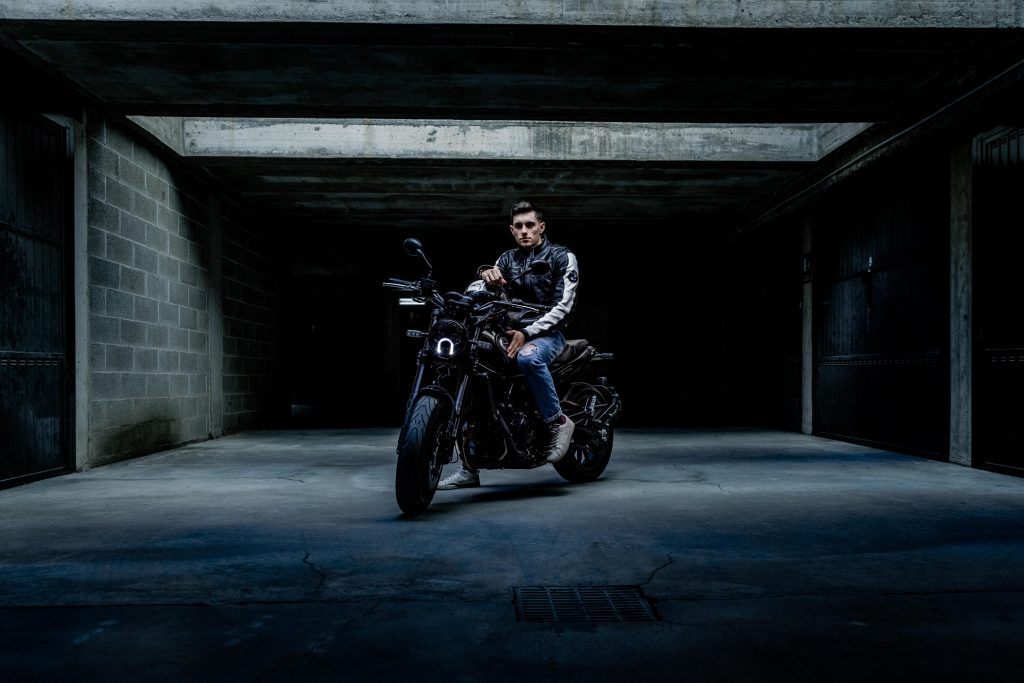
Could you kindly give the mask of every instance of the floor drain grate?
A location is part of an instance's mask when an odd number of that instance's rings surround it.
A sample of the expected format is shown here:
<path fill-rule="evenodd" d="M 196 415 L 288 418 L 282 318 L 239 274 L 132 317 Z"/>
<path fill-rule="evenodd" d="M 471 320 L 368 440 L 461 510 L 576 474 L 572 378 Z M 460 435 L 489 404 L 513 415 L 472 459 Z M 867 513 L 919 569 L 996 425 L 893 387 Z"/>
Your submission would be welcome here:
<path fill-rule="evenodd" d="M 526 622 L 648 622 L 657 621 L 654 612 L 640 588 L 628 586 L 586 586 L 582 587 L 518 587 L 513 590 L 518 620 Z"/>

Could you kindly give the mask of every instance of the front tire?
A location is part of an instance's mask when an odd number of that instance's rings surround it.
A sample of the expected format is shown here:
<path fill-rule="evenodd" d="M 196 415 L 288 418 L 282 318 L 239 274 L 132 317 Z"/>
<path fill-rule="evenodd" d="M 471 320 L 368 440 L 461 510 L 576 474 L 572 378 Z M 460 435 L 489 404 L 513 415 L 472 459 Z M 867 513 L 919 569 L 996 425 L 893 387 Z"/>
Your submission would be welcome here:
<path fill-rule="evenodd" d="M 400 438 L 396 471 L 395 490 L 398 505 L 407 516 L 417 516 L 427 509 L 435 493 L 442 469 L 447 459 L 441 443 L 444 428 L 448 421 L 450 413 L 449 404 L 432 396 L 421 396 L 414 403 Z"/>

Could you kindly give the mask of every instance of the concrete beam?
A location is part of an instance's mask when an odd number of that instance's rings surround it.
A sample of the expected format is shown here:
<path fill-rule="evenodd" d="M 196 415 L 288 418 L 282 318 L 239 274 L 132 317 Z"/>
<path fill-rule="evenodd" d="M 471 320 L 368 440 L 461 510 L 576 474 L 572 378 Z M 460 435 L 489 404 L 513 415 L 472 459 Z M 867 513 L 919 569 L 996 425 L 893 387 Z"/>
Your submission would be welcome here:
<path fill-rule="evenodd" d="M 867 129 L 872 124 L 858 123 L 823 123 L 818 125 L 818 158 L 823 158 L 861 132 Z"/>
<path fill-rule="evenodd" d="M 578 123 L 533 121 L 313 120 L 236 119 L 184 119 L 184 154 L 191 157 L 357 158 L 525 160 L 717 162 L 813 162 L 820 159 L 824 151 L 834 149 L 841 137 L 844 141 L 868 127 L 867 123 L 831 124 L 794 124 Z M 823 142 L 822 130 L 827 131 L 827 139 Z"/>
<path fill-rule="evenodd" d="M 444 0 L 334 0 L 315 2 L 303 0 L 0 0 L 0 19 L 37 20 L 208 21 L 261 22 L 328 22 L 418 24 L 517 24 L 754 28 L 831 28 L 836 27 L 891 28 L 996 28 L 1021 27 L 1024 16 L 1024 0 L 745 0 L 710 2 L 695 0 L 595 0 L 588 2 L 553 2 L 549 0 L 476 0 L 472 2 Z"/>
<path fill-rule="evenodd" d="M 184 145 L 183 120 L 179 117 L 139 116 L 126 116 L 129 120 L 137 125 L 157 140 L 180 156 L 184 155 Z"/>

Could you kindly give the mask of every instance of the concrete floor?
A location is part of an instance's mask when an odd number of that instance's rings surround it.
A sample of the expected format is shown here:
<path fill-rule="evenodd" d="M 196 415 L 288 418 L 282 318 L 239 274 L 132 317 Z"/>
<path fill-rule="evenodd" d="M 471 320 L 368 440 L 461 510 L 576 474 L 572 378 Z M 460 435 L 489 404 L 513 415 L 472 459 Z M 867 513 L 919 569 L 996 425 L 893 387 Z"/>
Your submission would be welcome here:
<path fill-rule="evenodd" d="M 392 490 L 395 430 L 312 430 L 242 434 L 0 492 L 0 676 L 1 680 L 163 681 L 462 680 L 887 680 L 1019 680 L 1024 654 L 1024 480 L 791 433 L 740 430 L 723 432 L 621 431 L 607 475 L 594 485 L 568 486 L 549 468 L 524 472 L 485 472 L 481 489 L 438 493 L 430 512 L 411 522 L 399 517 Z M 511 595 L 514 585 L 640 585 L 655 604 L 661 622 L 580 626 L 517 623 Z"/>

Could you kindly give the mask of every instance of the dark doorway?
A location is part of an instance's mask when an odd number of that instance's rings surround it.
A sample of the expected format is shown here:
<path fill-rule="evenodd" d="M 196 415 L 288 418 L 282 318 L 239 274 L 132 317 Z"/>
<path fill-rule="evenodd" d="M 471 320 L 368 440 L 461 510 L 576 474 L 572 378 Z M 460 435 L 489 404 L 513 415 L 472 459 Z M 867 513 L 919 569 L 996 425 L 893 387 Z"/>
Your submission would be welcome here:
<path fill-rule="evenodd" d="M 67 471 L 70 462 L 69 425 L 69 361 L 68 252 L 72 179 L 67 129 L 37 115 L 0 114 L 0 487 Z"/>
<path fill-rule="evenodd" d="M 977 144 L 974 175 L 975 301 L 978 347 L 975 363 L 974 410 L 974 461 L 982 467 L 1024 475 L 1024 392 L 1024 318 L 1020 314 L 1024 293 L 1024 279 L 1020 274 L 1020 261 L 1024 248 L 1024 232 L 1020 228 L 1021 198 L 1024 191 L 1024 129 L 1002 129 L 982 137 Z"/>

